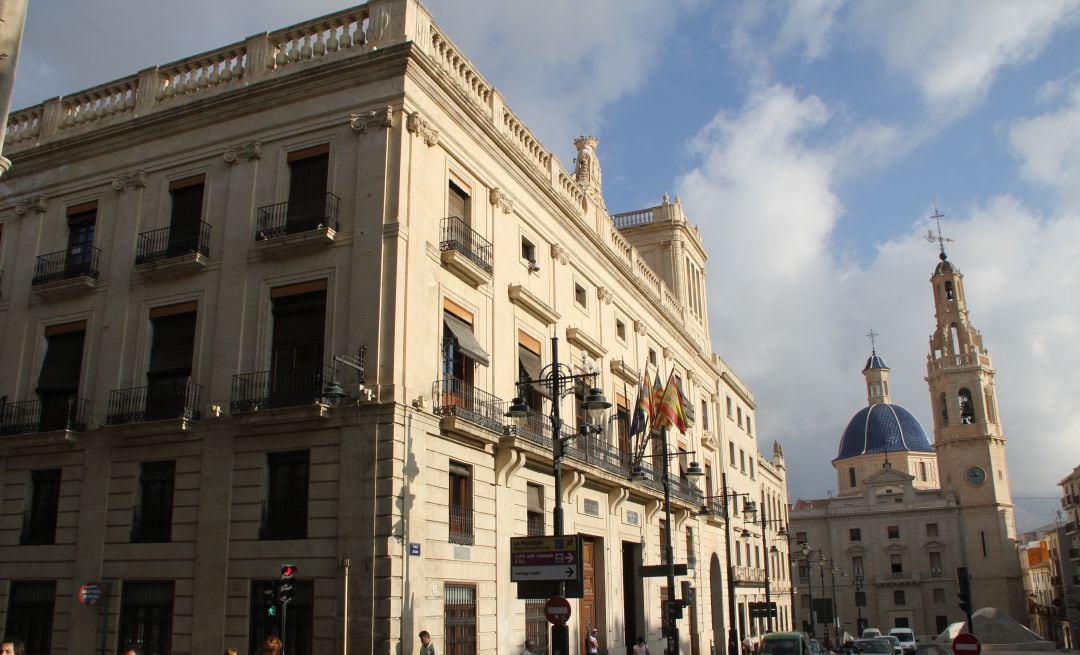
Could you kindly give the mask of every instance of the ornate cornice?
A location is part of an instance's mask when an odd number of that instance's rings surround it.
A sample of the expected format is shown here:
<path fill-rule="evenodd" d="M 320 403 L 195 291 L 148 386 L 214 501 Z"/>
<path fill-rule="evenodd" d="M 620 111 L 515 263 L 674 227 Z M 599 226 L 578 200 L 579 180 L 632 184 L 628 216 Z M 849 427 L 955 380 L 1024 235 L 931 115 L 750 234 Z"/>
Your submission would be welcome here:
<path fill-rule="evenodd" d="M 45 213 L 47 209 L 46 204 L 47 200 L 45 196 L 37 196 L 16 201 L 14 208 L 14 212 L 18 215 L 22 216 L 31 213 Z"/>
<path fill-rule="evenodd" d="M 499 207 L 505 215 L 513 212 L 514 208 L 513 200 L 504 192 L 500 188 L 496 187 L 491 189 L 489 193 L 489 201 L 492 206 Z"/>
<path fill-rule="evenodd" d="M 261 158 L 261 141 L 257 140 L 251 141 L 235 145 L 225 150 L 222 156 L 225 162 L 234 165 L 238 163 L 240 158 L 252 160 Z"/>
<path fill-rule="evenodd" d="M 363 134 L 368 132 L 369 128 L 378 127 L 389 128 L 393 126 L 393 108 L 389 105 L 382 108 L 365 112 L 350 114 L 349 121 L 350 127 L 359 134 Z"/>
<path fill-rule="evenodd" d="M 419 112 L 414 111 L 408 115 L 406 122 L 406 130 L 413 134 L 422 137 L 429 148 L 438 144 L 440 135 L 439 131 L 435 129 L 424 119 L 420 116 Z"/>
<path fill-rule="evenodd" d="M 143 170 L 136 170 L 113 178 L 111 182 L 112 189 L 121 193 L 125 192 L 130 188 L 145 188 L 146 184 L 146 172 Z"/>

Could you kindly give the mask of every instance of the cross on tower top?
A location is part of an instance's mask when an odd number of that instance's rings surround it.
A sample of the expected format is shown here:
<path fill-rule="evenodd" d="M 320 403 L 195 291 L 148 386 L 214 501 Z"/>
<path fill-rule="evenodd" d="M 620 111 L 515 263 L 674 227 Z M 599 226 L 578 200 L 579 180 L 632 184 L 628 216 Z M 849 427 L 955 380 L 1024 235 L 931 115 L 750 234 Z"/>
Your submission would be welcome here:
<path fill-rule="evenodd" d="M 927 230 L 926 238 L 929 243 L 938 242 L 940 251 L 939 258 L 943 261 L 947 259 L 944 244 L 947 242 L 953 242 L 952 238 L 943 237 L 940 225 L 940 219 L 944 217 L 938 210 L 935 203 L 934 214 L 930 216 L 936 221 L 937 227 L 937 234 L 935 235 L 933 230 Z"/>
<path fill-rule="evenodd" d="M 876 337 L 880 335 L 871 328 L 869 332 L 865 336 L 871 340 L 872 350 L 872 354 L 876 354 Z"/>

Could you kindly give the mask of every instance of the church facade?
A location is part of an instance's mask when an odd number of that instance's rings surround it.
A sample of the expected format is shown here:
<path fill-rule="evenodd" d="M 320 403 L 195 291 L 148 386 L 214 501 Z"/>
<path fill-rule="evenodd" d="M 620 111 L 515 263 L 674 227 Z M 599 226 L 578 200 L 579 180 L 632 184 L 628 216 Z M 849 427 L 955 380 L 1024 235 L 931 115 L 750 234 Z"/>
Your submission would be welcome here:
<path fill-rule="evenodd" d="M 936 323 L 927 360 L 927 379 L 934 418 L 932 446 L 917 418 L 890 399 L 888 367 L 874 349 L 864 368 L 868 406 L 856 413 L 844 431 L 834 466 L 839 494 L 827 499 L 796 502 L 791 513 L 792 555 L 799 597 L 795 605 L 800 624 L 816 634 L 860 633 L 864 627 L 910 627 L 919 635 L 936 635 L 952 623 L 966 619 L 957 602 L 959 568 L 966 568 L 970 577 L 974 609 L 992 606 L 1025 623 L 1026 607 L 1016 548 L 1016 531 L 1005 450 L 1005 438 L 998 414 L 992 362 L 980 334 L 970 322 L 962 275 L 942 251 L 931 279 Z"/>

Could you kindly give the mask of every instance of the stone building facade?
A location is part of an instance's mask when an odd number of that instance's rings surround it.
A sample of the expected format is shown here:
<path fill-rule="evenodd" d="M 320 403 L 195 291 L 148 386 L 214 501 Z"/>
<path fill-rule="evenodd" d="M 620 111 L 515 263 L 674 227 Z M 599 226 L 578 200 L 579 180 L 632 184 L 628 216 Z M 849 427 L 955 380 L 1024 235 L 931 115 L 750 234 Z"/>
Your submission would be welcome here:
<path fill-rule="evenodd" d="M 874 349 L 864 368 L 868 405 L 854 416 L 843 434 L 837 456 L 833 461 L 839 492 L 835 498 L 796 502 L 792 513 L 793 563 L 797 571 L 799 622 L 816 633 L 860 632 L 865 627 L 910 627 L 920 635 L 937 635 L 952 623 L 965 620 L 957 602 L 959 566 L 969 569 L 975 609 L 991 606 L 1024 623 L 1027 619 L 1011 493 L 990 355 L 969 318 L 962 275 L 942 251 L 931 280 L 936 323 L 927 358 L 927 378 L 935 420 L 933 446 L 915 416 L 890 400 L 888 367 Z"/>
<path fill-rule="evenodd" d="M 671 435 L 672 538 L 676 560 L 690 565 L 677 594 L 691 602 L 678 623 L 683 651 L 697 655 L 763 628 L 746 604 L 762 593 L 767 547 L 744 543 L 729 579 L 725 529 L 756 524 L 745 511 L 725 523 L 698 513 L 727 489 L 768 508 L 758 538 L 778 529 L 786 507 L 785 467 L 778 447 L 770 459 L 758 453 L 754 397 L 710 346 L 703 241 L 676 198 L 639 211 L 611 216 L 604 203 L 596 139 L 579 138 L 576 171 L 563 169 L 416 0 L 376 0 L 12 113 L 4 151 L 13 162 L 0 191 L 0 622 L 48 653 L 75 653 L 139 643 L 150 653 L 244 652 L 282 624 L 275 588 L 283 562 L 299 568 L 284 621 L 290 654 L 338 652 L 415 653 L 417 632 L 427 629 L 445 655 L 516 652 L 528 637 L 547 639 L 542 599 L 521 600 L 510 577 L 510 537 L 551 533 L 554 506 L 551 402 L 542 385 L 515 387 L 521 376 L 537 377 L 556 353 L 573 374 L 590 374 L 612 405 L 598 434 L 586 432 L 569 441 L 562 469 L 566 531 L 584 537 L 584 597 L 572 602 L 571 642 L 597 626 L 604 652 L 624 652 L 639 634 L 661 649 L 662 578 L 641 578 L 640 566 L 659 564 L 665 537 L 659 457 L 638 458 L 628 422 L 640 378 L 678 376 L 690 418 L 689 430 Z M 790 624 L 785 542 L 772 555 L 779 625 Z M 569 434 L 585 424 L 580 402 L 589 389 L 576 387 L 559 401 Z M 524 428 L 512 429 L 503 413 L 520 390 L 537 412 Z M 635 463 L 649 474 L 641 485 L 627 479 Z M 704 482 L 687 476 L 692 459 L 704 466 Z M 725 593 L 729 584 L 738 591 L 733 618 Z"/>

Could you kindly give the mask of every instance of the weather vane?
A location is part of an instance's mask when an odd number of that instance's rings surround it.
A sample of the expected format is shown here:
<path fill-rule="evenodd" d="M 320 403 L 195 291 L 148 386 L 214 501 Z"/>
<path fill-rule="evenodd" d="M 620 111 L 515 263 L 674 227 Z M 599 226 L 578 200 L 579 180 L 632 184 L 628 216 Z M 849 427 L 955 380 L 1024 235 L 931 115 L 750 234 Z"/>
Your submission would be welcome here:
<path fill-rule="evenodd" d="M 872 354 L 876 354 L 876 337 L 880 335 L 871 328 L 869 332 L 865 336 L 871 340 L 872 350 Z"/>
<path fill-rule="evenodd" d="M 936 236 L 932 230 L 928 230 L 926 236 L 927 242 L 939 242 L 940 253 L 939 257 L 944 261 L 947 257 L 944 245 L 947 242 L 953 242 L 953 238 L 946 238 L 942 236 L 940 224 L 940 219 L 944 217 L 938 210 L 935 202 L 934 213 L 931 218 L 935 219 L 937 226 L 937 232 Z"/>

